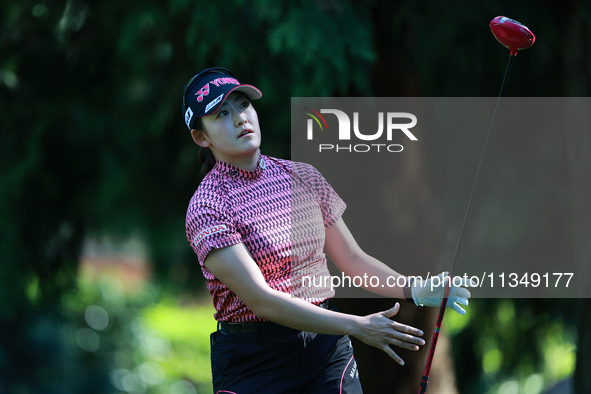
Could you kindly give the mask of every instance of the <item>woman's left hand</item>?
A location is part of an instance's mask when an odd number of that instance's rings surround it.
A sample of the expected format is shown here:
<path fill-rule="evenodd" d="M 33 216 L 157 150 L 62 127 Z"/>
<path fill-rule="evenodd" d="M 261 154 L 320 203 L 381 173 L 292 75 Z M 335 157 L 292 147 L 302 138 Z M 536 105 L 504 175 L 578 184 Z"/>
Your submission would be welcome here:
<path fill-rule="evenodd" d="M 414 302 L 418 306 L 426 306 L 435 307 L 440 306 L 446 289 L 451 279 L 451 288 L 448 297 L 447 307 L 452 309 L 461 315 L 467 314 L 461 306 L 468 306 L 468 300 L 471 296 L 470 291 L 463 287 L 475 286 L 468 278 L 455 277 L 452 279 L 446 271 L 435 277 L 432 277 L 425 281 L 419 280 L 415 280 L 411 289 Z"/>

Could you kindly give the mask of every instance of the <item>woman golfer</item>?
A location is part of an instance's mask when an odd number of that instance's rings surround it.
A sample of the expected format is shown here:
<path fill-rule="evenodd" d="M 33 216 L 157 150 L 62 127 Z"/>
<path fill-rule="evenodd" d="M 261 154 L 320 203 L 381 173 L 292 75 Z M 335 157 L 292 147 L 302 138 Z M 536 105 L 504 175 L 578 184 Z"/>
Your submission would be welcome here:
<path fill-rule="evenodd" d="M 214 393 L 323 393 L 362 393 L 349 335 L 384 351 L 400 364 L 405 365 L 390 345 L 416 351 L 425 343 L 420 330 L 391 320 L 400 308 L 398 302 L 389 310 L 364 316 L 339 313 L 328 302 L 335 292 L 328 286 L 315 287 L 308 284 L 322 282 L 309 280 L 305 286 L 302 278 L 322 278 L 330 276 L 326 261 L 327 255 L 344 274 L 351 276 L 377 276 L 383 284 L 391 277 L 400 279 L 401 275 L 361 250 L 342 218 L 345 204 L 318 171 L 312 166 L 266 156 L 260 152 L 261 135 L 257 113 L 250 102 L 263 96 L 255 86 L 241 84 L 230 71 L 222 68 L 211 68 L 202 71 L 187 82 L 183 95 L 183 115 L 194 141 L 200 148 L 199 156 L 207 173 L 190 201 L 186 218 L 186 236 L 197 256 L 215 307 L 218 330 L 210 337 Z M 406 298 L 418 305 L 439 306 L 443 286 L 431 286 L 433 278 L 420 284 L 410 283 L 405 287 L 380 287 L 367 289 L 394 298 Z M 448 306 L 463 314 L 470 294 L 465 288 L 453 286 Z"/>

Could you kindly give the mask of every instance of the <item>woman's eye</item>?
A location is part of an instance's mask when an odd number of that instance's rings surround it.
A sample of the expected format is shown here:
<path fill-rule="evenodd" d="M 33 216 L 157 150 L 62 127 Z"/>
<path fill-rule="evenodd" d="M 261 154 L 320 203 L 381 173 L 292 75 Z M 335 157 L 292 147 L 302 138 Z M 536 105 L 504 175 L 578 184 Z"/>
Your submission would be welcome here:
<path fill-rule="evenodd" d="M 242 108 L 248 108 L 250 104 L 250 102 L 248 101 L 244 101 L 241 105 Z"/>
<path fill-rule="evenodd" d="M 218 117 L 222 117 L 228 115 L 229 112 L 227 110 L 223 110 L 219 112 Z"/>

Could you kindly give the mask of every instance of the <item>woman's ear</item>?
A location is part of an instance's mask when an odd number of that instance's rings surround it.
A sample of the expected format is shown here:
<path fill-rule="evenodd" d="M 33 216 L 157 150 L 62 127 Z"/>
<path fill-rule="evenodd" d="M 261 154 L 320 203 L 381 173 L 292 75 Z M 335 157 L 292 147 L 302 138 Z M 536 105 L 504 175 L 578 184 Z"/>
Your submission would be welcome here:
<path fill-rule="evenodd" d="M 194 142 L 201 147 L 208 148 L 211 146 L 211 143 L 207 137 L 207 136 L 203 130 L 199 130 L 193 129 L 190 131 L 191 135 Z"/>

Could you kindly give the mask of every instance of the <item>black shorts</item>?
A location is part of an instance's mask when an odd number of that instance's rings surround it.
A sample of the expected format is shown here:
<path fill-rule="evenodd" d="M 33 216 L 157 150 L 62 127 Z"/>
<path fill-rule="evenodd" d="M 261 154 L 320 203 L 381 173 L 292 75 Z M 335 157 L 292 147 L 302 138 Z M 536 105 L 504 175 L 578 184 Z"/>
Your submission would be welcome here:
<path fill-rule="evenodd" d="M 248 333 L 225 332 L 223 327 L 211 335 L 211 358 L 214 394 L 239 394 L 255 393 L 259 394 L 302 393 L 311 394 L 362 393 L 357 365 L 353 355 L 353 349 L 348 336 L 326 335 L 284 328 L 272 331 Z"/>

